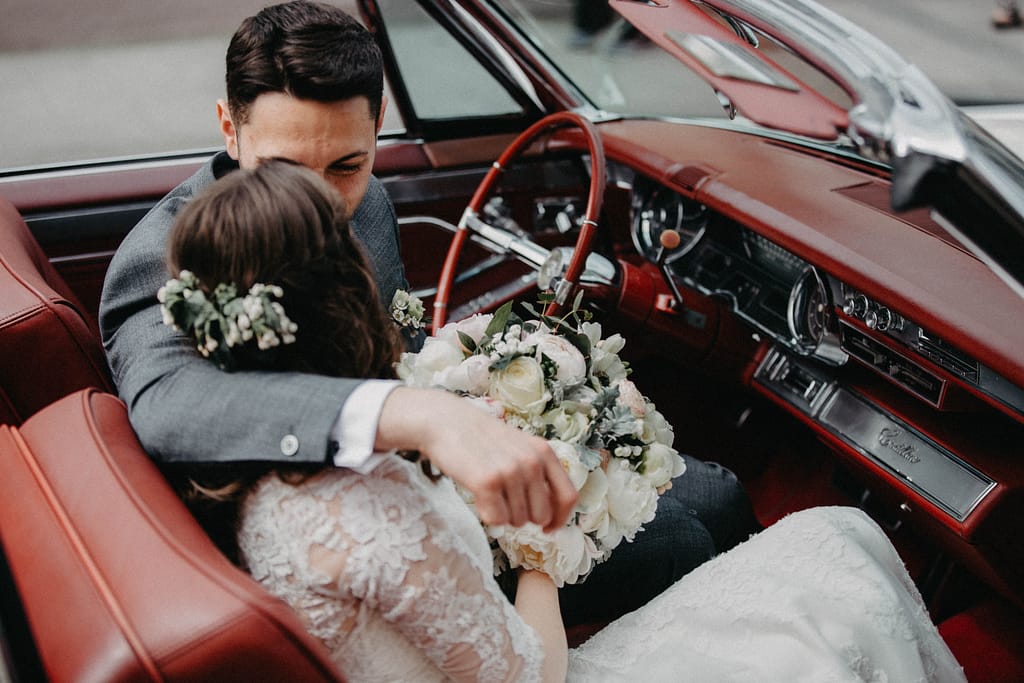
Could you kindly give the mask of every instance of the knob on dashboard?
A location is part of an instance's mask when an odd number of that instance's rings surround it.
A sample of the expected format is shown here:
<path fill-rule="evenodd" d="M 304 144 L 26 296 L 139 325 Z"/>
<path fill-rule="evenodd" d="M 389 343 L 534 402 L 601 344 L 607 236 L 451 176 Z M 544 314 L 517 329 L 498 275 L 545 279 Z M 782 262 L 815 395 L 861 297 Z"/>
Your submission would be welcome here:
<path fill-rule="evenodd" d="M 848 296 L 845 300 L 842 309 L 845 314 L 853 317 L 862 318 L 868 312 L 869 304 L 867 297 L 861 294 Z"/>
<path fill-rule="evenodd" d="M 864 322 L 867 327 L 871 329 L 883 329 L 880 325 L 880 315 L 878 311 L 874 309 L 870 309 L 864 315 Z"/>

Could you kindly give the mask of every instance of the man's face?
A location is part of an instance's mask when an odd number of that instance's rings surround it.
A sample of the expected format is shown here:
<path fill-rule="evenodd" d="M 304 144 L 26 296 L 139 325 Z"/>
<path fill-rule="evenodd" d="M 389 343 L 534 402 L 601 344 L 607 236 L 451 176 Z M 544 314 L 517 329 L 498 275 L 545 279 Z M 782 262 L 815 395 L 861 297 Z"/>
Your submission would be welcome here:
<path fill-rule="evenodd" d="M 228 153 L 244 168 L 252 168 L 271 159 L 284 160 L 305 166 L 323 177 L 343 197 L 349 218 L 365 195 L 375 158 L 376 138 L 383 115 L 383 107 L 378 121 L 371 118 L 368 99 L 362 96 L 330 103 L 299 99 L 283 93 L 265 93 L 258 96 L 251 107 L 248 121 L 239 126 L 233 125 L 225 102 L 218 102 L 218 111 Z"/>

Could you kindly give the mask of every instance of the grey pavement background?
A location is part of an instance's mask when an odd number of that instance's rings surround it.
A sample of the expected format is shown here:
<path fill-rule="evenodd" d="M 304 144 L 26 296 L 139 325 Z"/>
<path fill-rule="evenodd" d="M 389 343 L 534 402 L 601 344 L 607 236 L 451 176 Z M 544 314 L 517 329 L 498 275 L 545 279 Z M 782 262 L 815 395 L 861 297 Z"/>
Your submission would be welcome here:
<path fill-rule="evenodd" d="M 213 103 L 222 93 L 223 54 L 229 37 L 241 19 L 268 3 L 263 0 L 0 0 L 0 169 L 43 163 L 215 146 L 219 145 Z M 995 30 L 989 19 L 996 0 L 820 0 L 822 4 L 859 23 L 922 68 L 952 99 L 965 103 L 1024 102 L 1024 29 Z M 555 29 L 569 33 L 570 0 L 525 0 L 544 9 Z M 597 78 L 601 69 L 615 69 L 618 81 L 644 86 L 643 76 L 623 74 L 625 60 L 603 62 L 581 53 L 574 58 L 591 65 Z M 709 101 L 696 100 L 693 113 L 703 113 Z M 352 9 L 353 0 L 337 0 L 337 4 Z M 391 5 L 401 7 L 406 0 L 392 0 Z M 401 126 L 392 118 L 385 127 Z"/>

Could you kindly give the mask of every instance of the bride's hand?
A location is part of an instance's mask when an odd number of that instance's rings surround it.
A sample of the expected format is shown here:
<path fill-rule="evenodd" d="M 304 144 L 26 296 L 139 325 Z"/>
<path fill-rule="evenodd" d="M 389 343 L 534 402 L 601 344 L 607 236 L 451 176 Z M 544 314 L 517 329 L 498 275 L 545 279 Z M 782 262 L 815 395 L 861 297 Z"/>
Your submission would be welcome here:
<path fill-rule="evenodd" d="M 400 387 L 393 391 L 385 403 L 378 425 L 376 446 L 379 450 L 398 449 L 419 450 L 439 469 L 472 493 L 479 516 L 485 524 L 521 526 L 527 522 L 536 523 L 547 531 L 553 531 L 564 525 L 577 500 L 578 494 L 546 440 L 523 432 L 486 413 L 455 395 L 444 391 Z"/>

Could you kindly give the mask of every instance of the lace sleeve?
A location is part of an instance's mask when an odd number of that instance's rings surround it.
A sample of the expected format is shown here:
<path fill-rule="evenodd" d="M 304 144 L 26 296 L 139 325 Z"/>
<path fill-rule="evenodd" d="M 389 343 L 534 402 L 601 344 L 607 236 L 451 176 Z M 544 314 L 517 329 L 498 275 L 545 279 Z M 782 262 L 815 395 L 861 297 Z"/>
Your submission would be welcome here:
<path fill-rule="evenodd" d="M 253 576 L 289 601 L 310 623 L 312 631 L 332 647 L 332 640 L 343 641 L 369 619 L 386 621 L 448 678 L 458 681 L 539 681 L 543 653 L 540 641 L 500 591 L 491 574 L 491 562 L 485 539 L 465 505 L 456 499 L 451 505 L 454 490 L 427 482 L 410 464 L 392 457 L 367 476 L 341 470 L 328 470 L 294 487 L 274 478 L 265 479 L 246 502 L 239 541 Z M 458 511 L 469 518 L 470 527 L 461 526 Z M 291 546 L 284 557 L 281 546 Z"/>

